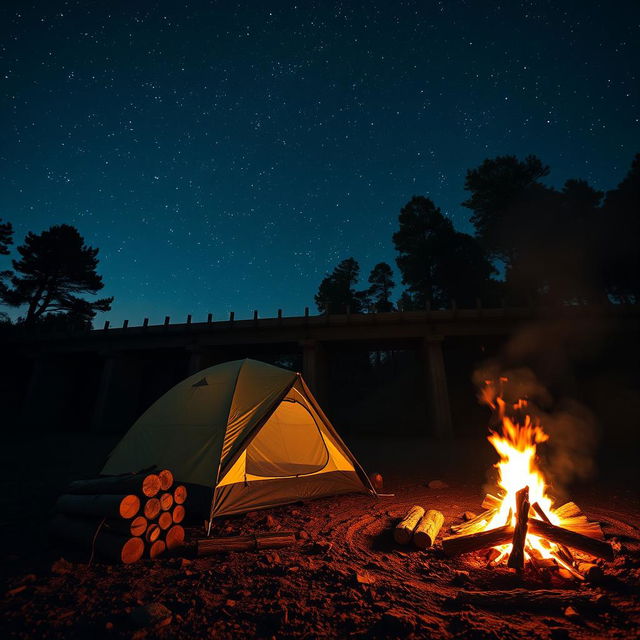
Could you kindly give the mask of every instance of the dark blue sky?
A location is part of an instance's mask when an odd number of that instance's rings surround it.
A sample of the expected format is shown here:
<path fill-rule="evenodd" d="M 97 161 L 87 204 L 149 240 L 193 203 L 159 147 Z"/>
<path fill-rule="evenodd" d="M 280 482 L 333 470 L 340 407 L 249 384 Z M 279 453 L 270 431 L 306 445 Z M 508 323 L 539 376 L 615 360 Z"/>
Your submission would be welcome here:
<path fill-rule="evenodd" d="M 361 263 L 364 282 L 373 264 L 385 259 L 395 267 L 391 238 L 400 208 L 414 193 L 430 196 L 461 230 L 470 231 L 463 187 L 466 170 L 495 155 L 535 153 L 552 168 L 548 183 L 560 186 L 568 178 L 579 177 L 604 190 L 616 187 L 640 148 L 640 4 L 636 2 L 490 2 L 451 0 L 440 2 L 110 2 L 1 2 L 0 217 L 13 222 L 18 243 L 28 230 L 40 231 L 62 221 L 77 226 L 89 244 L 99 247 L 105 295 L 115 295 L 113 310 L 99 319 L 160 322 L 166 313 L 176 320 L 192 313 L 196 322 L 210 312 L 219 317 L 234 309 L 240 318 L 259 308 L 261 315 L 298 314 L 310 305 L 321 278 L 341 260 L 352 255 Z"/>

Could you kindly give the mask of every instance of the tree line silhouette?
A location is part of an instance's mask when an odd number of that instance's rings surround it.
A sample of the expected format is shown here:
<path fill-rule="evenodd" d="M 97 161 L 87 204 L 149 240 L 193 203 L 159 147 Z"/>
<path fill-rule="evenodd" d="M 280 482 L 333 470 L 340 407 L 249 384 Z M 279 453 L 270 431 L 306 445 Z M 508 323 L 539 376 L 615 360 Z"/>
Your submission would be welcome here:
<path fill-rule="evenodd" d="M 395 303 L 391 299 L 394 285 L 392 268 L 383 262 L 376 265 L 369 276 L 369 287 L 358 291 L 359 263 L 352 257 L 343 260 L 321 282 L 314 300 L 321 313 L 361 312 L 448 308 L 453 302 L 462 307 L 474 307 L 479 299 L 485 305 L 499 305 L 503 299 L 514 305 L 541 304 L 566 304 L 637 303 L 640 298 L 640 154 L 636 154 L 627 174 L 617 187 L 606 194 L 593 188 L 584 180 L 569 179 L 560 190 L 544 185 L 540 180 L 549 175 L 549 167 L 533 154 L 521 160 L 512 155 L 485 160 L 479 167 L 467 171 L 464 188 L 470 196 L 461 204 L 471 211 L 470 221 L 474 228 L 474 235 L 459 232 L 429 197 L 415 196 L 400 210 L 397 229 L 392 238 L 397 253 L 396 262 L 405 289 Z M 503 278 L 498 279 L 498 267 L 502 268 Z"/>
<path fill-rule="evenodd" d="M 392 238 L 397 253 L 396 262 L 405 289 L 395 302 L 391 299 L 396 285 L 392 268 L 385 262 L 376 263 L 368 278 L 368 288 L 355 289 L 360 277 L 360 266 L 353 256 L 342 261 L 321 282 L 314 299 L 321 313 L 376 312 L 449 307 L 454 300 L 461 307 L 473 307 L 479 299 L 486 305 L 499 305 L 504 298 L 513 305 L 552 304 L 637 303 L 640 298 L 640 154 L 636 155 L 626 176 L 616 188 L 604 194 L 582 180 L 568 179 L 560 191 L 541 182 L 550 169 L 532 154 L 521 161 L 512 155 L 486 159 L 480 166 L 467 172 L 464 188 L 470 195 L 462 204 L 470 210 L 474 235 L 457 231 L 448 217 L 426 196 L 414 196 L 399 212 L 398 227 Z M 113 297 L 87 301 L 86 294 L 96 295 L 105 285 L 96 270 L 98 249 L 88 246 L 76 228 L 62 223 L 37 234 L 29 232 L 17 251 L 20 257 L 12 261 L 12 269 L 0 271 L 0 302 L 13 307 L 26 307 L 26 313 L 18 322 L 27 326 L 42 324 L 87 328 L 97 313 L 110 310 Z M 6 256 L 13 241 L 13 225 L 0 219 L 0 256 Z M 9 323 L 8 315 L 0 313 L 0 322 Z M 502 267 L 503 279 L 498 279 L 498 266 Z"/>

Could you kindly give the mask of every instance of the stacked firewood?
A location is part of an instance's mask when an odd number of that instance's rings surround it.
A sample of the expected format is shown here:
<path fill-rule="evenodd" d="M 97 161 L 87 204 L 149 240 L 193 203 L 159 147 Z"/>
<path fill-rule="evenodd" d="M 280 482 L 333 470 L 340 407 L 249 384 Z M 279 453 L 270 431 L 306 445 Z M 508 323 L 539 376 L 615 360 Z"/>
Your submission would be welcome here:
<path fill-rule="evenodd" d="M 511 568 L 520 571 L 524 568 L 525 551 L 534 570 L 555 568 L 582 581 L 596 565 L 576 559 L 570 549 L 583 553 L 592 557 L 613 560 L 613 548 L 606 542 L 600 524 L 590 521 L 572 501 L 555 509 L 554 513 L 561 518 L 561 526 L 552 524 L 547 514 L 537 502 L 529 503 L 529 487 L 525 487 L 516 494 L 515 526 L 512 526 L 512 512 L 504 525 L 486 529 L 488 524 L 499 510 L 501 498 L 488 494 L 482 504 L 485 511 L 479 515 L 451 528 L 455 535 L 442 539 L 443 550 L 449 557 L 489 548 L 488 561 L 490 565 L 499 563 L 505 555 L 496 548 L 505 545 L 512 544 L 507 564 Z M 545 557 L 532 546 L 527 538 L 528 533 L 540 539 L 549 557 Z"/>
<path fill-rule="evenodd" d="M 166 469 L 156 473 L 142 473 L 73 481 L 58 499 L 55 506 L 55 514 L 50 523 L 50 533 L 62 542 L 94 552 L 110 560 L 127 564 L 138 561 L 143 557 L 155 558 L 184 544 L 184 528 L 180 523 L 184 521 L 187 490 L 183 485 L 174 486 L 173 474 Z"/>

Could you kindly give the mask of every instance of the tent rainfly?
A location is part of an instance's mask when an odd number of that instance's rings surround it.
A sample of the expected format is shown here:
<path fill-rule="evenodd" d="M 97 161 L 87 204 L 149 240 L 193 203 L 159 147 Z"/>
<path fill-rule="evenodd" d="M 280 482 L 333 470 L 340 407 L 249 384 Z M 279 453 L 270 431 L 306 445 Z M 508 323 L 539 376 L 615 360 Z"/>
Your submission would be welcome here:
<path fill-rule="evenodd" d="M 210 518 L 280 505 L 306 499 L 352 492 L 376 493 L 365 473 L 320 408 L 300 374 L 258 361 L 246 359 L 221 364 L 201 371 L 180 382 L 159 399 L 138 419 L 111 453 L 102 474 L 120 474 L 154 466 L 171 469 L 176 480 L 210 490 Z"/>

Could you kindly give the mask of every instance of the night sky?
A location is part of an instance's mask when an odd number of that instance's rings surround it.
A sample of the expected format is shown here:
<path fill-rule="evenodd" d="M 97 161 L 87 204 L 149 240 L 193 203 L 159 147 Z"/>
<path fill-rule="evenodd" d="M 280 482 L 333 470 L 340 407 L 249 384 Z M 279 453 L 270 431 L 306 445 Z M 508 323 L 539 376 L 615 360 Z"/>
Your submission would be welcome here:
<path fill-rule="evenodd" d="M 38 231 L 63 222 L 77 226 L 89 244 L 99 247 L 105 295 L 116 296 L 112 311 L 96 320 L 161 322 L 165 314 L 177 322 L 191 312 L 196 322 L 211 312 L 221 320 L 231 309 L 244 318 L 257 308 L 263 316 L 303 314 L 325 273 L 350 255 L 361 263 L 363 287 L 370 268 L 382 259 L 391 263 L 399 281 L 391 239 L 400 209 L 414 193 L 431 197 L 462 231 L 470 231 L 463 187 L 465 172 L 489 156 L 534 153 L 552 167 L 548 183 L 560 187 L 567 178 L 583 178 L 602 191 L 617 186 L 640 148 L 640 5 L 637 1 L 421 2 L 173 2 L 147 1 L 4 2 L 0 9 L 0 217 L 13 223 L 18 244 L 28 230 Z"/>

